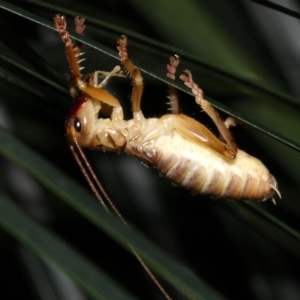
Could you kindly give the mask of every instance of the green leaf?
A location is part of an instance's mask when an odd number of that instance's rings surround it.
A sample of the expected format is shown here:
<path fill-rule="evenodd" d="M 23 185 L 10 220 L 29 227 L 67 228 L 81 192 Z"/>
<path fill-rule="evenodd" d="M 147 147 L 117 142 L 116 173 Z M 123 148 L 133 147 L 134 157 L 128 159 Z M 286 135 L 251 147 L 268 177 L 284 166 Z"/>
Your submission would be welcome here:
<path fill-rule="evenodd" d="M 7 197 L 0 195 L 0 212 L 1 210 L 0 226 L 42 258 L 46 261 L 62 270 L 76 282 L 88 294 L 94 299 L 136 299 L 127 293 L 107 276 L 94 266 L 92 262 L 83 257 L 74 249 L 66 244 L 48 230 L 42 227 L 31 219 Z"/>

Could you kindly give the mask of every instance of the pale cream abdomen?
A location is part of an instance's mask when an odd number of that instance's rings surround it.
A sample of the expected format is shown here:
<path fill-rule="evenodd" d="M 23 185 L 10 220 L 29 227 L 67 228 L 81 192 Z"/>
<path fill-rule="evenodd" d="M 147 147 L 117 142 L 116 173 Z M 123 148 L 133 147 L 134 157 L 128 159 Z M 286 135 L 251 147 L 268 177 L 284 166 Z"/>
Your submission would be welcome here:
<path fill-rule="evenodd" d="M 226 158 L 220 154 L 207 147 L 189 141 L 180 135 L 175 130 L 160 137 L 145 145 L 135 145 L 132 150 L 141 157 L 150 163 L 162 173 L 176 184 L 189 189 L 197 193 L 206 194 L 215 197 L 219 197 L 231 199 L 254 199 L 262 201 L 266 200 L 272 197 L 274 193 L 273 187 L 276 186 L 276 181 L 262 162 L 239 149 L 235 159 L 231 160 Z"/>

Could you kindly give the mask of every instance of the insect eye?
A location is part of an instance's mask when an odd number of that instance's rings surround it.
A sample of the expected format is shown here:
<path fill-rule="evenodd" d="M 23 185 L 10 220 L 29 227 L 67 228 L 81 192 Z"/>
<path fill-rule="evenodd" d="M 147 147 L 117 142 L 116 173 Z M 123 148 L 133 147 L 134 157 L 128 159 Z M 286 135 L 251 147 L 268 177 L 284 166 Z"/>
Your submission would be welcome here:
<path fill-rule="evenodd" d="M 81 123 L 79 119 L 77 118 L 75 118 L 74 123 L 74 127 L 77 132 L 81 132 L 82 127 L 81 129 Z"/>

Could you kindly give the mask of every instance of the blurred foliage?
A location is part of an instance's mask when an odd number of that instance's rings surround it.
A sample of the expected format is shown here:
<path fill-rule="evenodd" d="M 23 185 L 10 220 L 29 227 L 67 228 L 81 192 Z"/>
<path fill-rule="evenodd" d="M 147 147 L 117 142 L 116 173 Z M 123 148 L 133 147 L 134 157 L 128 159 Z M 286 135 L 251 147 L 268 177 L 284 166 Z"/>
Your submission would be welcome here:
<path fill-rule="evenodd" d="M 150 265 L 163 278 L 163 283 L 174 299 L 186 299 L 178 290 L 184 290 L 196 299 L 299 299 L 299 221 L 300 207 L 298 199 L 300 181 L 299 128 L 300 65 L 298 44 L 299 20 L 249 1 L 157 1 L 93 1 L 30 1 L 1 1 L 0 110 L 0 122 L 4 129 L 0 131 L 1 176 L 0 214 L 1 264 L 2 298 L 59 299 L 125 299 L 125 292 L 120 289 L 121 297 L 105 292 L 119 292 L 119 286 L 110 287 L 110 276 L 139 299 L 164 299 L 132 256 L 122 248 L 127 238 L 137 247 Z M 120 34 L 128 34 L 130 55 L 144 74 L 145 84 L 142 108 L 146 116 L 160 116 L 166 112 L 166 65 L 171 54 L 176 53 L 182 56 L 182 69 L 190 68 L 196 81 L 224 118 L 229 113 L 246 123 L 232 130 L 239 147 L 263 161 L 277 179 L 282 196 L 275 207 L 272 203 L 240 203 L 209 199 L 172 186 L 168 180 L 158 176 L 156 171 L 144 167 L 135 158 L 86 150 L 87 154 L 109 194 L 129 222 L 168 253 L 167 257 L 137 234 L 117 229 L 119 223 L 104 214 L 100 207 L 86 191 L 87 186 L 68 150 L 63 131 L 64 120 L 72 104 L 68 92 L 68 66 L 60 37 L 54 30 L 52 19 L 57 12 L 67 14 L 69 26 L 74 16 L 79 15 L 86 18 L 87 29 L 83 39 L 88 46 L 84 46 L 86 74 L 97 70 L 111 70 L 117 63 L 116 40 Z M 175 84 L 180 90 L 181 110 L 215 130 L 213 126 L 178 80 Z M 124 105 L 127 119 L 131 116 L 129 98 L 131 86 L 129 79 L 117 78 L 110 82 L 109 89 Z M 78 290 L 57 269 L 67 274 L 78 285 Z M 296 1 L 290 9 L 299 11 Z M 105 277 L 99 269 L 110 275 Z M 181 264 L 193 271 L 187 271 Z"/>

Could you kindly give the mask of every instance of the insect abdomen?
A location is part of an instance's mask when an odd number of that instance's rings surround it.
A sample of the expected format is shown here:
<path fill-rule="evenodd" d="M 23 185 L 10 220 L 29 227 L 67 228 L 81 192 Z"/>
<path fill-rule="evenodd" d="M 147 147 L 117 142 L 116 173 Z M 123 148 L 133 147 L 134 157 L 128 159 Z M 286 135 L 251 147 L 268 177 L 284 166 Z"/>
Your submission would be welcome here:
<path fill-rule="evenodd" d="M 188 141 L 174 131 L 170 134 L 166 134 L 144 147 L 138 147 L 142 156 L 163 174 L 176 184 L 189 189 L 196 193 L 205 194 L 218 198 L 241 199 L 255 199 L 261 201 L 267 200 L 273 196 L 274 192 L 272 187 L 276 185 L 276 181 L 265 166 L 257 159 L 249 155 L 243 151 L 239 149 L 235 160 L 228 159 L 207 147 Z"/>

